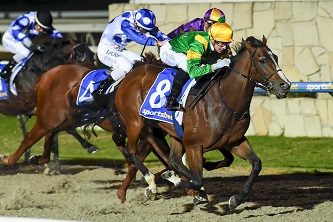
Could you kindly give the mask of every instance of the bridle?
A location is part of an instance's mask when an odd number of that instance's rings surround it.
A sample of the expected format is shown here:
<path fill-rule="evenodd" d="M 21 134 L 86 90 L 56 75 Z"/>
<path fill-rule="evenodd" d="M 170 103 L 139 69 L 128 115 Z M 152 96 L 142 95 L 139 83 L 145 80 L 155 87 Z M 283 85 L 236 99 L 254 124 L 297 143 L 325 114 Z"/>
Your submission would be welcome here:
<path fill-rule="evenodd" d="M 67 59 L 65 56 L 57 56 L 55 55 L 51 52 L 44 51 L 41 55 L 41 56 L 46 55 L 50 56 L 51 57 L 55 58 L 60 61 L 61 61 L 65 64 L 72 64 L 74 60 L 75 52 L 76 54 L 75 49 L 83 45 L 88 45 L 85 43 L 79 43 L 75 44 L 71 49 L 68 57 Z M 85 57 L 84 56 L 83 61 L 86 59 L 86 54 Z M 59 49 L 60 51 L 60 48 Z"/>
<path fill-rule="evenodd" d="M 226 69 L 232 71 L 229 73 L 234 73 L 239 75 L 253 83 L 255 87 L 259 87 L 266 91 L 271 91 L 274 87 L 273 83 L 269 80 L 278 72 L 283 70 L 280 69 L 276 70 L 266 78 L 259 70 L 254 61 L 254 56 L 258 49 L 261 48 L 265 47 L 266 49 L 270 51 L 270 49 L 266 46 L 258 46 L 260 47 L 256 47 L 252 54 L 251 53 L 249 49 L 247 47 L 246 49 L 249 53 L 251 63 L 250 64 L 249 74 L 250 73 L 253 66 L 255 70 L 255 75 L 259 75 L 264 81 L 264 83 L 259 82 L 235 69 L 230 67 L 226 67 Z M 225 107 L 231 112 L 233 113 L 233 118 L 239 120 L 243 118 L 249 114 L 249 110 L 247 110 L 243 112 L 237 112 L 232 109 L 226 102 L 223 98 L 222 92 L 221 91 L 221 87 L 220 87 L 222 75 L 220 75 L 218 79 L 218 86 L 220 98 Z"/>
<path fill-rule="evenodd" d="M 68 62 L 68 64 L 74 63 L 73 62 L 73 58 L 75 54 L 75 49 L 83 45 L 88 45 L 85 43 L 79 43 L 75 45 L 74 45 L 71 49 L 70 53 L 69 58 L 66 62 Z M 84 56 L 83 61 L 86 59 L 86 54 L 85 57 Z"/>
<path fill-rule="evenodd" d="M 228 67 L 228 69 L 237 74 L 247 79 L 255 85 L 255 87 L 259 87 L 266 91 L 269 91 L 273 89 L 274 87 L 274 86 L 270 80 L 274 75 L 280 71 L 282 71 L 283 70 L 279 69 L 276 70 L 267 77 L 264 76 L 259 70 L 256 64 L 255 63 L 253 58 L 255 54 L 259 48 L 266 48 L 268 52 L 269 51 L 271 50 L 266 46 L 258 46 L 260 47 L 256 47 L 252 54 L 248 48 L 247 50 L 249 53 L 251 63 L 250 66 L 250 71 L 254 66 L 256 75 L 258 74 L 263 80 L 264 82 L 262 83 L 255 80 L 249 76 L 246 75 L 237 70 L 234 69 L 230 67 Z"/>

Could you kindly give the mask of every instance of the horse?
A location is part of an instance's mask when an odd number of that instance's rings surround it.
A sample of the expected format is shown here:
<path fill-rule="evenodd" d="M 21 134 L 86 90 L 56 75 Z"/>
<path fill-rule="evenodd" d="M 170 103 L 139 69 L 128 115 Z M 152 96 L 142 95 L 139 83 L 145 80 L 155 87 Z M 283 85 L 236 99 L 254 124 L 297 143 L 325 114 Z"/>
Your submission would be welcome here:
<path fill-rule="evenodd" d="M 82 64 L 64 64 L 51 69 L 45 73 L 31 91 L 27 105 L 30 106 L 29 103 L 37 104 L 36 122 L 32 128 L 25 136 L 18 149 L 13 154 L 7 155 L 0 155 L 0 163 L 3 165 L 14 165 L 26 150 L 30 149 L 33 145 L 43 137 L 45 138 L 43 154 L 34 157 L 30 164 L 44 164 L 49 162 L 52 145 L 57 134 L 62 131 L 67 131 L 82 126 L 98 125 L 104 130 L 112 133 L 112 138 L 118 148 L 123 154 L 126 160 L 128 155 L 125 151 L 125 143 L 126 135 L 121 127 L 121 123 L 116 120 L 119 119 L 112 105 L 112 98 L 114 98 L 114 93 L 108 94 L 100 101 L 80 107 L 75 103 L 77 99 L 81 81 L 90 72 L 96 69 L 96 65 L 89 63 Z M 126 192 L 135 176 L 137 171 L 136 167 L 128 162 L 128 174 L 117 191 L 117 196 L 123 204 L 126 199 Z M 151 151 L 155 152 L 151 145 L 147 141 L 142 140 L 139 145 L 140 149 L 139 156 L 142 162 Z M 159 138 L 164 138 L 164 146 L 168 143 L 158 129 L 153 132 Z M 111 105 L 107 105 L 111 109 L 107 109 L 103 106 L 105 101 L 110 101 Z M 156 174 L 157 179 L 162 172 Z M 165 160 L 161 159 L 162 163 Z"/>
<path fill-rule="evenodd" d="M 199 96 L 189 95 L 186 104 L 186 110 L 183 114 L 183 137 L 179 135 L 172 124 L 166 122 L 144 118 L 139 114 L 140 108 L 157 77 L 164 69 L 160 67 L 148 64 L 137 67 L 127 74 L 120 84 L 115 99 L 116 106 L 125 128 L 128 140 L 128 147 L 129 157 L 133 165 L 136 165 L 146 178 L 152 178 L 151 173 L 137 157 L 139 150 L 137 144 L 141 139 L 148 140 L 157 152 L 162 145 L 151 131 L 155 128 L 161 129 L 169 135 L 171 140 L 170 145 L 169 162 L 173 168 L 181 173 L 186 179 L 181 179 L 171 171 L 167 172 L 162 176 L 177 187 L 193 189 L 194 203 L 209 201 L 203 187 L 203 153 L 214 150 L 226 150 L 228 156 L 230 152 L 251 163 L 252 167 L 250 175 L 238 194 L 232 196 L 229 200 L 229 208 L 234 209 L 243 202 L 248 195 L 262 167 L 261 161 L 250 145 L 245 135 L 250 123 L 249 109 L 255 87 L 259 87 L 274 95 L 279 99 L 286 98 L 289 92 L 291 84 L 279 66 L 277 56 L 269 49 L 265 35 L 259 40 L 250 35 L 246 40 L 242 39 L 235 47 L 236 55 L 232 57 L 230 67 L 223 72 L 215 73 L 206 87 Z M 171 84 L 169 80 L 162 80 L 159 91 L 153 91 L 158 98 L 151 98 L 159 101 L 160 106 L 165 106 L 166 96 Z M 181 158 L 184 147 L 187 156 L 188 168 L 182 163 Z M 149 185 L 148 189 L 154 186 L 154 179 L 146 180 Z M 156 193 L 156 189 L 150 191 Z"/>
<path fill-rule="evenodd" d="M 26 61 L 23 67 L 16 74 L 11 76 L 9 85 L 14 86 L 14 90 L 8 90 L 8 98 L 0 100 L 0 113 L 9 116 L 18 116 L 24 136 L 26 133 L 25 121 L 23 120 L 23 116 L 27 116 L 27 118 L 35 114 L 35 109 L 36 103 L 30 103 L 30 106 L 26 106 L 26 102 L 29 98 L 29 93 L 36 82 L 37 83 L 44 72 L 60 64 L 94 62 L 94 53 L 89 48 L 87 44 L 73 39 L 65 39 L 52 42 L 47 40 L 43 46 L 43 51 L 31 54 L 30 58 Z M 91 144 L 80 136 L 75 129 L 67 131 L 67 132 L 75 137 L 84 148 L 88 149 L 88 152 L 95 152 L 98 148 Z M 55 143 L 54 152 L 56 158 L 58 156 L 57 149 L 57 143 Z M 31 153 L 27 152 L 26 162 Z"/>

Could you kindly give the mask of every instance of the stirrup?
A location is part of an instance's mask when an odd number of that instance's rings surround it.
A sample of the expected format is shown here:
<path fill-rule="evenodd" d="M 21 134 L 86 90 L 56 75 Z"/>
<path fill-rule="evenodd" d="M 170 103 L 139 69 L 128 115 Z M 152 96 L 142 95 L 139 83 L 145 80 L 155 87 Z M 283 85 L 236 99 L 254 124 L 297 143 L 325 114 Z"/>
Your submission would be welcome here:
<path fill-rule="evenodd" d="M 182 106 L 182 105 L 177 102 L 177 104 L 173 103 L 175 104 L 169 105 L 171 106 L 166 105 L 165 108 L 170 111 L 180 111 L 185 112 L 185 108 L 183 107 Z"/>

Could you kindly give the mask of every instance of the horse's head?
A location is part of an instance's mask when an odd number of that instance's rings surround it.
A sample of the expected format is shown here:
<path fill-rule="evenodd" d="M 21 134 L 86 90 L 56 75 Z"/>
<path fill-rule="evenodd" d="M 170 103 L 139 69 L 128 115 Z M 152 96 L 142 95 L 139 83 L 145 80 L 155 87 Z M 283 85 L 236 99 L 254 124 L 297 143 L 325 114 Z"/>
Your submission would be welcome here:
<path fill-rule="evenodd" d="M 62 60 L 61 64 L 68 63 L 83 63 L 88 62 L 93 63 L 94 61 L 94 53 L 92 52 L 87 44 L 76 40 L 69 39 L 69 40 L 65 39 L 62 39 L 58 40 L 53 43 L 49 43 L 46 47 L 44 51 L 44 55 L 49 55 L 51 52 L 53 55 L 53 59 L 55 59 Z"/>
<path fill-rule="evenodd" d="M 250 74 L 249 79 L 253 81 L 256 85 L 269 92 L 273 94 L 278 98 L 285 98 L 289 92 L 291 84 L 282 71 L 278 64 L 278 59 L 276 55 L 270 50 L 266 44 L 267 40 L 264 35 L 261 42 L 253 37 L 249 37 L 245 40 L 241 41 L 249 53 L 250 61 Z"/>

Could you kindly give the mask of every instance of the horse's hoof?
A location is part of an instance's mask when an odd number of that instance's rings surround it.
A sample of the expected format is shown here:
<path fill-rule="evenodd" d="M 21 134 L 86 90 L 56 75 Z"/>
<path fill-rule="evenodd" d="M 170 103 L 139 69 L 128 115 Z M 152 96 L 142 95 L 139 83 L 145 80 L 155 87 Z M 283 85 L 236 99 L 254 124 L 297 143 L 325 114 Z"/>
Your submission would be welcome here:
<path fill-rule="evenodd" d="M 174 174 L 173 171 L 168 170 L 164 172 L 161 174 L 161 177 L 166 180 L 168 180 L 168 178 L 169 178 Z"/>
<path fill-rule="evenodd" d="M 196 205 L 208 202 L 208 200 L 204 198 L 199 196 L 195 196 L 193 200 L 194 205 Z"/>
<path fill-rule="evenodd" d="M 155 200 L 156 198 L 156 194 L 152 193 L 152 192 L 149 188 L 148 186 L 145 190 L 145 195 L 148 200 Z"/>
<path fill-rule="evenodd" d="M 38 164 L 39 158 L 39 156 L 31 156 L 28 160 L 28 164 Z"/>
<path fill-rule="evenodd" d="M 95 146 L 90 146 L 87 150 L 89 154 L 93 154 L 99 151 L 99 148 Z"/>
<path fill-rule="evenodd" d="M 126 192 L 123 190 L 118 190 L 117 193 L 118 198 L 122 204 L 125 203 L 126 199 Z"/>
<path fill-rule="evenodd" d="M 194 197 L 193 201 L 194 205 L 197 205 L 203 203 L 208 202 L 208 197 L 203 187 L 198 191 L 197 191 L 195 196 Z"/>
<path fill-rule="evenodd" d="M 8 158 L 9 160 L 9 154 L 5 154 L 7 155 L 0 155 L 0 165 L 10 165 L 9 162 Z"/>
<path fill-rule="evenodd" d="M 237 195 L 232 196 L 229 200 L 229 208 L 230 210 L 234 210 L 240 203 L 239 199 L 238 201 L 237 199 Z"/>

